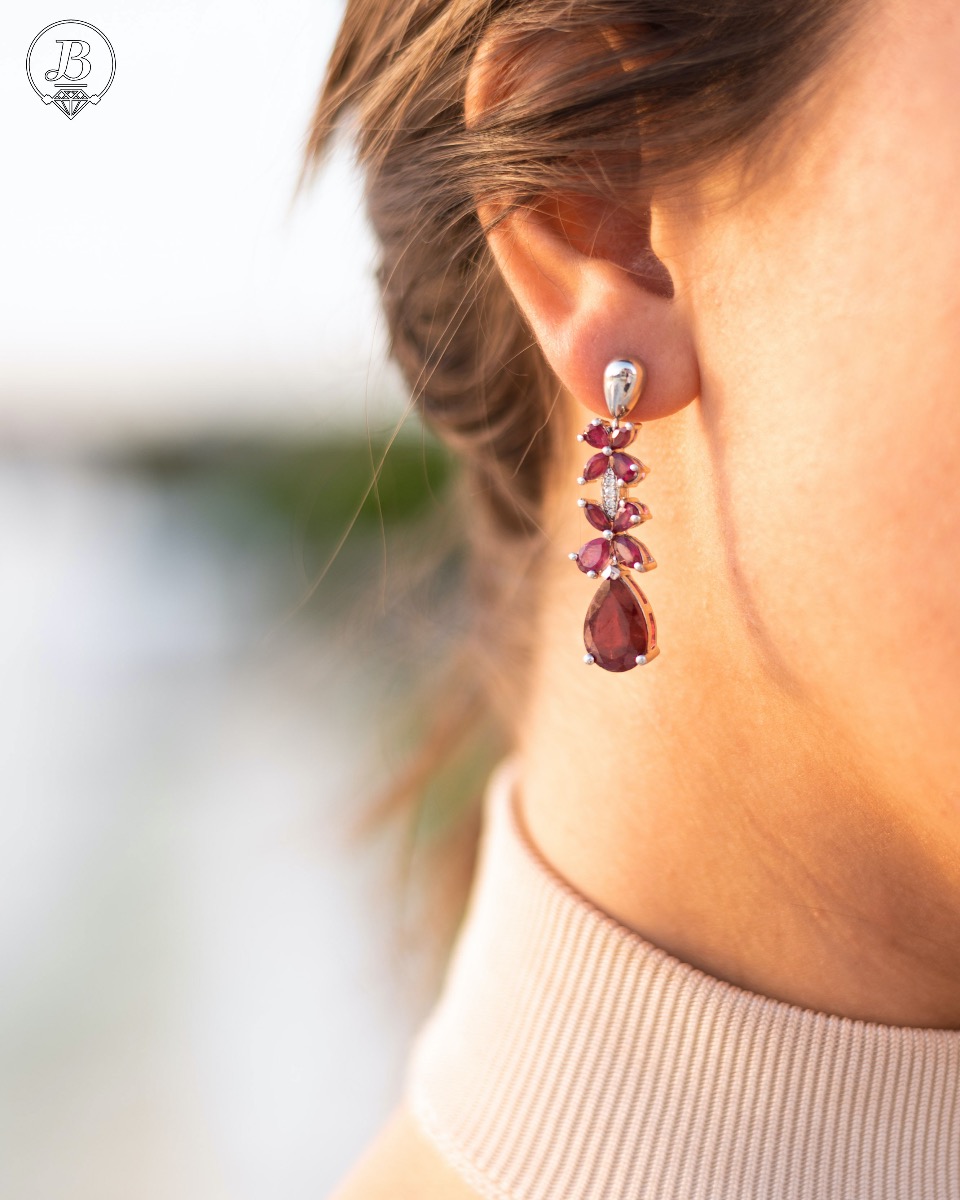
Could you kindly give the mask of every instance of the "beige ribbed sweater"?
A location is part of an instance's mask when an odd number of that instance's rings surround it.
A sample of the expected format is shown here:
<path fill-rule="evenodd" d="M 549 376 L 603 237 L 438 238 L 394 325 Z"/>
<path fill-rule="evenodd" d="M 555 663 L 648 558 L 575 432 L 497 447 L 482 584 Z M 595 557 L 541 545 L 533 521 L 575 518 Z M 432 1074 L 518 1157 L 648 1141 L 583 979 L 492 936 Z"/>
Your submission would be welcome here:
<path fill-rule="evenodd" d="M 405 1074 L 404 1097 L 428 1139 L 481 1196 L 504 1200 L 931 1200 L 960 1200 L 960 1031 L 891 1026 L 824 1014 L 744 990 L 679 960 L 602 912 L 570 885 L 540 856 L 513 805 L 518 759 L 514 755 L 500 762 L 487 783 L 477 874 L 439 999 L 413 1041 Z"/>

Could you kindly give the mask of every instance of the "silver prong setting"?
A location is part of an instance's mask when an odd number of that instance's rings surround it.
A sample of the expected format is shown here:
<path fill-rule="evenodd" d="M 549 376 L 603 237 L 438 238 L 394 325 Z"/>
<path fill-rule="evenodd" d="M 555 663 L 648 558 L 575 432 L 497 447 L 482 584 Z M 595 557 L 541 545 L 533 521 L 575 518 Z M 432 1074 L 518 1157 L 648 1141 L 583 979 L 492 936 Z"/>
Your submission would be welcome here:
<path fill-rule="evenodd" d="M 583 654 L 583 662 L 588 665 L 595 664 L 595 659 L 593 655 L 589 653 Z"/>

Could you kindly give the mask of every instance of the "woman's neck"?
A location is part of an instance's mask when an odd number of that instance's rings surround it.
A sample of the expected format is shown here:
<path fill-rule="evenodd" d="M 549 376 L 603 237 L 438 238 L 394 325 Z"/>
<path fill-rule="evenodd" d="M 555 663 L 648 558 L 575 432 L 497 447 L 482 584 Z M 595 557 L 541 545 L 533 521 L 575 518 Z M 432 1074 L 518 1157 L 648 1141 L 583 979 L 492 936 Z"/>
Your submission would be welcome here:
<path fill-rule="evenodd" d="M 638 578 L 657 615 L 662 651 L 649 665 L 618 675 L 582 663 L 581 627 L 595 585 L 565 559 L 588 536 L 576 500 L 581 451 L 574 438 L 567 472 L 556 472 L 539 623 L 539 660 L 521 734 L 521 802 L 531 835 L 554 866 L 601 908 L 682 960 L 750 990 L 821 1011 L 889 1024 L 960 1028 L 960 816 L 924 779 L 922 764 L 864 762 L 862 753 L 783 668 L 739 597 L 723 543 L 722 519 L 698 478 L 694 438 L 681 421 L 644 426 L 637 452 L 651 468 L 651 477 L 632 491 L 654 512 L 642 535 L 660 566 Z"/>

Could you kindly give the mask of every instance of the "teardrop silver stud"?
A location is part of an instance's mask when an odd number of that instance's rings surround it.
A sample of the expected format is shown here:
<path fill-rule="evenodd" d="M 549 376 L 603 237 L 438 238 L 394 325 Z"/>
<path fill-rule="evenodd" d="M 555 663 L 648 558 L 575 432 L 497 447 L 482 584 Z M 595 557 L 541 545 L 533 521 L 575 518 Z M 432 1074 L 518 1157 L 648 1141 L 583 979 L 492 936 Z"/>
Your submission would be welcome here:
<path fill-rule="evenodd" d="M 618 419 L 632 408 L 642 391 L 646 376 L 646 368 L 640 360 L 629 358 L 610 360 L 604 371 L 603 382 L 605 399 L 611 418 Z"/>

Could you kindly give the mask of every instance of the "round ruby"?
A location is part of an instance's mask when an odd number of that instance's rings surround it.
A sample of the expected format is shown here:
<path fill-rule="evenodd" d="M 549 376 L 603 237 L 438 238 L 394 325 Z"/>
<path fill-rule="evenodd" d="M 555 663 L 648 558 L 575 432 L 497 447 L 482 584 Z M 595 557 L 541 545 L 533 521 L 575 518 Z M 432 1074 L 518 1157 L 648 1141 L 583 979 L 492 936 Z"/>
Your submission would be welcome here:
<path fill-rule="evenodd" d="M 631 443 L 636 435 L 636 427 L 629 428 L 621 426 L 611 434 L 609 443 L 614 450 L 618 450 L 622 449 Z"/>
<path fill-rule="evenodd" d="M 583 472 L 583 478 L 586 480 L 591 480 L 599 477 L 605 472 L 609 464 L 611 457 L 615 459 L 618 455 L 608 456 L 601 453 L 592 456 L 587 462 Z"/>
<path fill-rule="evenodd" d="M 612 468 L 616 476 L 625 482 L 633 482 L 638 478 L 640 465 L 638 460 L 627 454 L 620 452 L 615 452 L 609 458 L 609 464 Z"/>
<path fill-rule="evenodd" d="M 582 546 L 578 552 L 577 563 L 581 570 L 586 573 L 590 571 L 601 572 L 607 565 L 611 556 L 611 541 L 605 538 L 596 538 L 589 541 Z"/>
<path fill-rule="evenodd" d="M 604 509 L 599 505 L 593 502 L 588 501 L 583 508 L 588 521 L 593 527 L 599 530 L 604 530 L 612 528 L 611 522 Z"/>
<path fill-rule="evenodd" d="M 598 449 L 611 444 L 610 430 L 602 424 L 592 424 L 587 427 L 583 434 L 584 441 L 588 444 Z"/>
<path fill-rule="evenodd" d="M 613 545 L 618 561 L 623 564 L 640 569 L 650 556 L 645 547 L 633 538 L 623 534 L 619 534 L 613 540 Z"/>
<path fill-rule="evenodd" d="M 642 604 L 643 594 L 624 575 L 614 579 L 605 579 L 598 588 L 587 611 L 584 624 L 584 639 L 586 648 L 597 664 L 609 671 L 620 672 L 636 667 L 636 656 L 646 654 L 649 641 L 647 619 Z"/>

